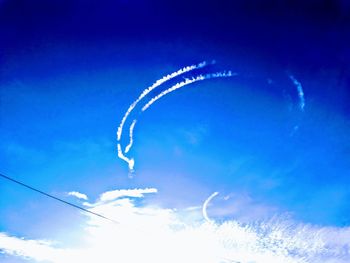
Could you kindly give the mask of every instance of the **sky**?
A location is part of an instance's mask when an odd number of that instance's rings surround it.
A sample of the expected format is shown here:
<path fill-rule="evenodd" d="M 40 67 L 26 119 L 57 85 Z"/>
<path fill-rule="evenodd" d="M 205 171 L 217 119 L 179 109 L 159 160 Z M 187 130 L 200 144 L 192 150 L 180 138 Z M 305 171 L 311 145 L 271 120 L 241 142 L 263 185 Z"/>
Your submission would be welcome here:
<path fill-rule="evenodd" d="M 350 39 L 350 5 L 347 0 L 331 1 L 205 1 L 200 3 L 193 1 L 51 1 L 1 0 L 0 5 L 0 148 L 1 173 L 67 201 L 103 215 L 119 223 L 113 223 L 70 207 L 0 178 L 0 261 L 6 263 L 39 262 L 95 262 L 103 258 L 105 262 L 170 262 L 290 262 L 346 262 L 350 257 L 350 120 L 350 52 L 347 44 Z M 132 103 L 158 80 L 174 72 L 179 72 L 160 85 L 154 85 L 127 116 L 119 141 L 117 132 Z M 126 158 L 135 162 L 132 172 L 127 162 L 118 157 L 118 144 Z M 132 135 L 133 143 L 128 153 L 124 150 L 130 141 L 129 126 L 137 119 Z M 222 76 L 188 83 L 199 76 L 207 77 L 217 73 Z M 143 112 L 142 107 L 151 101 L 152 105 Z M 178 83 L 189 84 L 171 90 Z"/>

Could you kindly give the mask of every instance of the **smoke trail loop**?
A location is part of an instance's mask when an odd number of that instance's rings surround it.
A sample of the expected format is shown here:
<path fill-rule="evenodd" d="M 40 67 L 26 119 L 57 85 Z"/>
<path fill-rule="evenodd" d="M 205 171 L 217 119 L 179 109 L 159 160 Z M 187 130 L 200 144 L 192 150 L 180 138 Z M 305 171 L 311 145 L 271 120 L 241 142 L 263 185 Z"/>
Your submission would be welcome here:
<path fill-rule="evenodd" d="M 132 123 L 129 128 L 129 144 L 125 148 L 123 153 L 120 141 L 123 132 L 123 128 L 127 119 L 130 114 L 134 109 L 139 102 L 148 94 L 153 90 L 164 83 L 176 77 L 193 70 L 205 67 L 208 64 L 205 61 L 198 64 L 185 67 L 177 71 L 167 75 L 158 80 L 152 85 L 144 90 L 138 98 L 131 104 L 126 112 L 123 117 L 117 131 L 118 147 L 118 157 L 123 160 L 128 164 L 129 170 L 133 174 L 135 162 L 133 158 L 128 158 L 125 154 L 129 152 L 133 145 L 133 134 L 137 119 L 134 119 Z M 204 80 L 214 78 L 218 78 L 229 77 L 237 75 L 237 73 L 233 73 L 230 71 L 223 71 L 214 73 L 200 74 L 191 78 L 184 77 L 183 81 L 177 83 L 171 87 L 165 90 L 150 100 L 142 107 L 141 111 L 143 112 L 147 110 L 152 104 L 164 96 L 180 88 L 193 83 Z M 215 64 L 215 61 L 212 61 L 211 64 Z"/>
<path fill-rule="evenodd" d="M 207 212 L 207 208 L 211 200 L 219 194 L 219 192 L 215 192 L 209 196 L 205 201 L 203 204 L 202 209 L 202 213 L 204 218 L 207 222 L 211 223 L 212 221 L 208 216 Z"/>
<path fill-rule="evenodd" d="M 204 61 L 196 65 L 193 65 L 185 67 L 177 71 L 167 75 L 158 80 L 153 84 L 149 87 L 145 89 L 137 99 L 131 104 L 126 112 L 123 117 L 119 126 L 117 130 L 117 140 L 120 141 L 123 130 L 123 127 L 130 113 L 131 113 L 138 103 L 141 100 L 149 93 L 156 88 L 166 82 L 178 76 L 196 69 L 202 68 L 206 66 L 208 62 Z M 214 61 L 213 60 L 212 64 L 216 62 Z"/>

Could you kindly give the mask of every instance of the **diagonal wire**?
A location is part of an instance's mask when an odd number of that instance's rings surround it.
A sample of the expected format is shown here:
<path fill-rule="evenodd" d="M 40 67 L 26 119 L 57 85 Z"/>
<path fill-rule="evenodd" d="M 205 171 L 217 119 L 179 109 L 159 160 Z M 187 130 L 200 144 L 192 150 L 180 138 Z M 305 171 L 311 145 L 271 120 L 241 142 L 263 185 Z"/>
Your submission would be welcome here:
<path fill-rule="evenodd" d="M 54 196 L 42 191 L 35 188 L 26 184 L 9 177 L 5 175 L 0 173 L 0 176 L 5 179 L 13 182 L 29 189 L 39 193 L 45 196 L 60 202 L 75 208 L 91 214 L 99 217 L 117 224 L 119 224 L 119 222 L 109 218 L 102 215 L 86 209 L 82 207 L 69 202 Z"/>

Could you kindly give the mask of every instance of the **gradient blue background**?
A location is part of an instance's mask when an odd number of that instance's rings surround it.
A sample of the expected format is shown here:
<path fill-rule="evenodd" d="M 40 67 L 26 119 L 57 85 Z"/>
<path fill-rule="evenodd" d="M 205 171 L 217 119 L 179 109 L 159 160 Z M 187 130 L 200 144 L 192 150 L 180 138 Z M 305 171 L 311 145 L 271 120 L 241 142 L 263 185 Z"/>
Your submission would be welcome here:
<path fill-rule="evenodd" d="M 200 204 L 214 191 L 222 192 L 215 202 L 224 211 L 216 211 L 218 217 L 247 220 L 262 219 L 277 213 L 288 213 L 297 220 L 321 225 L 350 226 L 350 120 L 349 37 L 350 33 L 349 6 L 347 1 L 270 1 L 221 1 L 196 3 L 175 1 L 44 1 L 0 1 L 0 154 L 1 172 L 53 194 L 74 202 L 64 194 L 75 189 L 95 198 L 103 191 L 119 188 L 156 187 L 160 191 L 151 201 L 164 206 L 181 208 Z M 1 179 L 0 184 L 0 231 L 33 238 L 66 238 L 73 229 L 77 232 L 83 219 L 79 212 Z M 135 144 L 131 152 L 136 158 L 136 178 L 128 179 L 127 165 L 116 157 L 116 130 L 125 111 L 142 90 L 164 75 L 190 64 L 213 59 L 218 62 L 211 70 L 229 69 L 241 74 L 237 77 L 198 83 L 171 94 L 153 105 L 151 109 L 140 116 L 135 132 Z M 300 111 L 296 88 L 287 77 L 290 72 L 303 84 L 306 103 L 304 112 Z M 243 201 L 238 212 L 233 209 L 237 200 Z M 227 201 L 222 198 L 230 193 L 233 197 Z"/>

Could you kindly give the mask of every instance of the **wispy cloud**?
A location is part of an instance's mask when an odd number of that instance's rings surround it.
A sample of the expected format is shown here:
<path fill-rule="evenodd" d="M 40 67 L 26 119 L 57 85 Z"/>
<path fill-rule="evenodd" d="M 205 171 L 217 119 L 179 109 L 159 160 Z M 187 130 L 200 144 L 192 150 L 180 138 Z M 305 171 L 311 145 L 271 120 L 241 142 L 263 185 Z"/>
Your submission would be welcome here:
<path fill-rule="evenodd" d="M 117 190 L 109 191 L 104 193 L 100 196 L 99 200 L 104 202 L 114 200 L 123 197 L 138 197 L 140 198 L 144 196 L 144 194 L 155 193 L 157 193 L 157 189 L 153 188 L 147 188 L 143 189 L 129 189 Z"/>
<path fill-rule="evenodd" d="M 115 224 L 87 214 L 87 219 L 84 232 L 80 234 L 86 242 L 85 246 L 66 248 L 50 242 L 39 240 L 26 239 L 0 232 L 0 249 L 3 253 L 32 260 L 36 262 L 68 263 L 79 262 L 121 262 L 125 263 L 148 262 L 168 262 L 172 263 L 185 262 L 218 263 L 228 262 L 283 263 L 346 263 L 350 257 L 350 228 L 321 227 L 280 219 L 276 219 L 253 224 L 243 224 L 234 220 L 218 223 L 214 221 L 208 222 L 204 220 L 185 222 L 180 215 L 188 210 L 181 211 L 157 207 L 153 205 L 136 205 L 135 199 L 129 198 L 155 192 L 153 188 L 146 189 L 118 190 L 103 193 L 97 201 L 90 209 L 116 219 L 121 224 Z"/>
<path fill-rule="evenodd" d="M 73 196 L 79 199 L 88 200 L 88 199 L 87 195 L 81 193 L 76 191 L 72 191 L 68 193 L 69 196 Z"/>

